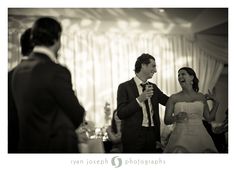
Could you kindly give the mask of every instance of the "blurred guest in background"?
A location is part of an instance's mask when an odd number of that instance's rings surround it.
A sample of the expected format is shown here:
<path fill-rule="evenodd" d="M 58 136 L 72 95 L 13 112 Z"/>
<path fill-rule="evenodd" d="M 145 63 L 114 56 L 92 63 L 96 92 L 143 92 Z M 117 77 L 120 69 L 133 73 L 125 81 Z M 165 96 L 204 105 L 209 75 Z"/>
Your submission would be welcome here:
<path fill-rule="evenodd" d="M 109 151 L 112 153 L 121 153 L 122 151 L 121 133 L 121 121 L 118 117 L 117 114 L 117 110 L 114 110 L 112 117 L 111 123 L 110 127 L 109 125 L 106 131 L 108 136 L 108 138 L 112 143 L 112 149 Z"/>
<path fill-rule="evenodd" d="M 81 153 L 89 153 L 90 151 L 89 144 L 88 146 L 89 141 L 92 136 L 95 136 L 95 126 L 93 122 L 84 120 L 82 124 L 76 129 L 76 133 L 78 138 L 78 143 L 79 141 L 78 145 Z"/>
<path fill-rule="evenodd" d="M 208 132 L 211 136 L 217 149 L 219 153 L 227 153 L 228 151 L 228 108 L 225 112 L 225 118 L 223 122 L 217 123 L 212 122 L 208 122 L 204 120 L 203 123 Z"/>
<path fill-rule="evenodd" d="M 83 121 L 85 109 L 80 104 L 72 89 L 71 75 L 68 69 L 57 63 L 58 51 L 60 48 L 62 27 L 59 22 L 52 18 L 47 17 L 43 17 L 36 20 L 32 28 L 32 42 L 34 46 L 33 51 L 27 60 L 21 62 L 16 68 L 13 74 L 12 81 L 12 92 L 16 105 L 19 121 L 19 152 L 26 153 L 73 153 L 78 152 L 78 141 L 75 130 Z"/>
<path fill-rule="evenodd" d="M 111 110 L 110 103 L 106 102 L 104 107 L 105 119 L 105 125 L 109 124 L 109 122 L 111 118 L 110 119 L 111 114 Z"/>
<path fill-rule="evenodd" d="M 81 153 L 104 153 L 105 151 L 105 150 L 102 138 L 103 136 L 102 132 L 100 128 L 96 128 L 94 122 L 90 121 L 85 121 L 84 119 L 84 121 L 81 125 L 76 131 L 79 141 L 79 146 Z"/>
<path fill-rule="evenodd" d="M 18 152 L 17 147 L 18 147 L 19 135 L 19 125 L 16 107 L 15 104 L 15 102 L 12 95 L 12 76 L 15 69 L 14 67 L 12 70 L 8 72 L 8 152 L 11 153 L 16 153 Z M 27 59 L 33 49 L 33 45 L 30 40 L 31 34 L 31 28 L 27 28 L 23 33 L 20 38 L 21 54 L 21 60 Z"/>
<path fill-rule="evenodd" d="M 136 76 L 130 80 L 123 83 L 119 85 L 117 95 L 117 115 L 122 121 L 121 129 L 122 137 L 123 152 L 128 153 L 148 153 L 161 152 L 156 150 L 156 142 L 159 141 L 160 143 L 160 125 L 159 108 L 159 104 L 165 105 L 169 97 L 163 93 L 156 85 L 146 80 L 150 79 L 156 72 L 156 67 L 155 58 L 148 54 L 143 54 L 137 58 L 135 65 L 135 72 Z"/>

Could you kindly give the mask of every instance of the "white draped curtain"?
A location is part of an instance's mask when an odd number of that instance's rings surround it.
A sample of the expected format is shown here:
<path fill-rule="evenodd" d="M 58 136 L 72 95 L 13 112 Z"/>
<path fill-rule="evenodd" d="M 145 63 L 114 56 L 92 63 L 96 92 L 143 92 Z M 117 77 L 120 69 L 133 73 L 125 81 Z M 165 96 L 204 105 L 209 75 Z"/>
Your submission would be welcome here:
<path fill-rule="evenodd" d="M 200 81 L 199 86 L 201 92 L 206 93 L 208 89 L 212 89 L 214 86 L 223 68 L 223 63 L 200 47 L 194 42 L 188 40 L 182 35 L 171 35 L 159 34 L 155 32 L 139 32 L 135 33 L 129 32 L 105 32 L 101 33 L 85 31 L 81 31 L 69 33 L 64 30 L 62 38 L 62 47 L 60 51 L 60 63 L 64 65 L 71 71 L 73 87 L 79 100 L 86 110 L 86 119 L 94 122 L 97 127 L 101 127 L 105 125 L 105 118 L 104 107 L 106 102 L 110 103 L 112 110 L 116 108 L 117 89 L 119 84 L 130 79 L 134 76 L 134 67 L 137 57 L 144 53 L 149 53 L 155 57 L 157 66 L 157 72 L 150 81 L 154 82 L 162 91 L 168 95 L 178 92 L 180 89 L 177 79 L 177 75 L 178 69 L 184 66 L 192 67 L 195 71 Z M 15 29 L 9 29 L 9 47 L 8 66 L 9 70 L 17 64 L 20 60 L 19 37 L 20 33 Z M 165 129 L 163 121 L 164 115 L 164 107 L 160 107 L 160 115 L 162 122 L 162 130 Z"/>

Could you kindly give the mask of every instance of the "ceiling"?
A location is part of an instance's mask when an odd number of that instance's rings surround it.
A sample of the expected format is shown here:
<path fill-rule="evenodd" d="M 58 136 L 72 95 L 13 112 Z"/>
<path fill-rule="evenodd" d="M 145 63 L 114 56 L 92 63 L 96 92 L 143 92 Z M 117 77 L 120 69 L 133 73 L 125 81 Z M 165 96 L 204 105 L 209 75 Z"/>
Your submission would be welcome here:
<path fill-rule="evenodd" d="M 203 48 L 210 54 L 219 59 L 224 61 L 224 63 L 228 64 L 228 8 L 8 8 L 8 25 L 9 31 L 23 31 L 27 28 L 31 27 L 36 18 L 43 16 L 49 16 L 54 17 L 62 23 L 63 29 L 63 33 L 69 35 L 74 35 L 74 33 L 95 32 L 97 35 L 105 33 L 120 33 L 131 34 L 149 32 L 153 32 L 163 34 L 180 34 L 185 36 L 191 40 L 196 42 L 199 46 Z"/>
<path fill-rule="evenodd" d="M 86 18 L 87 19 L 96 20 L 113 21 L 117 19 L 133 19 L 137 20 L 141 22 L 149 22 L 152 20 L 159 20 L 165 22 L 166 19 L 172 20 L 176 23 L 185 22 L 190 22 L 198 16 L 204 9 L 202 8 L 168 8 L 164 9 L 156 8 L 9 8 L 9 15 L 16 15 L 39 16 L 49 16 L 47 15 L 64 18 L 67 17 L 73 19 L 82 19 Z"/>
<path fill-rule="evenodd" d="M 214 34 L 227 34 L 228 29 L 223 24 L 227 24 L 228 20 L 228 8 L 8 8 L 9 20 L 9 24 L 11 24 L 11 21 L 19 19 L 22 20 L 27 20 L 33 22 L 36 17 L 43 16 L 51 16 L 56 17 L 60 20 L 65 24 L 67 19 L 77 24 L 81 27 L 83 24 L 86 28 L 86 23 L 93 22 L 99 22 L 99 30 L 108 30 L 112 24 L 114 27 L 114 23 L 118 23 L 117 28 L 122 27 L 128 28 L 127 23 L 132 24 L 131 29 L 136 27 L 146 30 L 157 30 L 161 33 L 172 33 L 176 34 L 196 33 L 200 32 L 205 33 L 214 32 Z"/>

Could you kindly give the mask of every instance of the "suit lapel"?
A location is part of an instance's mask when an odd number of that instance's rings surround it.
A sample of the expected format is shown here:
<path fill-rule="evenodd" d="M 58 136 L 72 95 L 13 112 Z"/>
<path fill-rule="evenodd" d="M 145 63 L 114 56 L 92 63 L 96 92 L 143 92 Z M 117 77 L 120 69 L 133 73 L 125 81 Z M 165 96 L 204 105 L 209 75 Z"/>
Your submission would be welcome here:
<path fill-rule="evenodd" d="M 155 92 L 155 85 L 152 83 L 151 83 L 153 86 L 154 93 L 152 97 L 151 98 L 151 102 L 154 115 L 157 113 L 158 115 L 159 113 L 159 109 L 157 109 L 158 107 L 157 108 L 158 104 L 157 94 L 158 95 L 156 90 Z"/>
<path fill-rule="evenodd" d="M 152 84 L 154 93 L 152 97 L 151 98 L 151 102 L 153 106 L 155 103 L 155 92 L 154 85 L 155 84 L 151 83 Z"/>
<path fill-rule="evenodd" d="M 132 92 L 136 98 L 137 97 L 139 96 L 138 89 L 134 80 L 134 78 L 132 78 L 129 83 L 130 88 L 131 88 Z"/>

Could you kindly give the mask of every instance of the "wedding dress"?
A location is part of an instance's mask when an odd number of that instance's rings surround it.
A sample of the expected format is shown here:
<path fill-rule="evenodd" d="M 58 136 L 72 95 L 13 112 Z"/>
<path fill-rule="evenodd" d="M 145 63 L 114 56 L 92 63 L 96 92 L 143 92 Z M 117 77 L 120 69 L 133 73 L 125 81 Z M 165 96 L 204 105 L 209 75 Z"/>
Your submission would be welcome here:
<path fill-rule="evenodd" d="M 202 101 L 195 101 L 191 102 L 177 102 L 174 107 L 174 114 L 178 114 L 180 112 L 186 112 L 189 118 L 180 123 L 176 123 L 173 131 L 170 136 L 168 143 L 164 151 L 166 153 L 213 153 L 217 152 L 217 150 L 214 144 L 212 139 L 205 128 L 202 121 L 203 117 L 203 115 L 204 105 Z"/>

